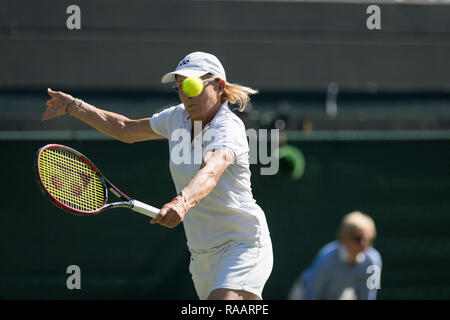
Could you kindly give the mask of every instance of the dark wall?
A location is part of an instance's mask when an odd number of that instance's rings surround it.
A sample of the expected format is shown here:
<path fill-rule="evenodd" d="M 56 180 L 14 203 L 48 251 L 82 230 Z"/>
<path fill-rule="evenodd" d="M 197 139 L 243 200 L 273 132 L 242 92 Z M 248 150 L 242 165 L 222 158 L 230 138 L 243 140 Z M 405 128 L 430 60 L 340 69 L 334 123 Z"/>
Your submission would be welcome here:
<path fill-rule="evenodd" d="M 274 268 L 264 293 L 265 299 L 285 299 L 292 283 L 303 269 L 310 264 L 316 252 L 326 243 L 334 239 L 339 221 L 343 215 L 353 210 L 360 210 L 374 217 L 379 235 L 374 245 L 381 253 L 384 263 L 379 299 L 450 299 L 450 281 L 448 275 L 450 264 L 450 201 L 448 196 L 450 191 L 449 141 L 392 142 L 303 142 L 295 143 L 305 154 L 306 170 L 302 179 L 295 181 L 285 180 L 277 176 L 261 176 L 257 167 L 252 167 L 252 185 L 255 198 L 265 211 L 271 231 L 275 255 Z M 171 230 L 150 224 L 147 217 L 126 209 L 116 209 L 94 217 L 79 217 L 66 214 L 49 203 L 39 192 L 33 177 L 33 157 L 39 147 L 52 141 L 3 141 L 0 146 L 2 150 L 0 178 L 4 200 L 0 210 L 0 298 L 47 298 L 196 299 L 195 293 L 188 270 L 189 256 L 182 226 Z M 166 142 L 146 142 L 130 145 L 112 141 L 67 141 L 61 143 L 74 147 L 91 158 L 109 179 L 127 194 L 158 207 L 171 199 L 175 192 L 168 170 L 168 153 Z M 82 289 L 69 291 L 66 287 L 66 267 L 73 264 L 81 267 Z"/>
<path fill-rule="evenodd" d="M 263 90 L 322 90 L 330 82 L 338 82 L 343 89 L 360 90 L 377 87 L 392 90 L 441 90 L 450 88 L 449 63 L 450 49 L 450 5 L 379 4 L 381 11 L 381 30 L 367 30 L 366 25 L 368 3 L 309 3 L 293 1 L 150 1 L 76 1 L 81 9 L 81 30 L 69 31 L 66 27 L 66 8 L 73 2 L 49 0 L 39 1 L 7 0 L 2 2 L 0 14 L 0 89 L 23 88 L 41 89 L 50 86 L 60 88 L 166 90 L 159 82 L 161 75 L 172 70 L 187 53 L 200 50 L 215 53 L 226 67 L 230 81 L 247 84 Z"/>

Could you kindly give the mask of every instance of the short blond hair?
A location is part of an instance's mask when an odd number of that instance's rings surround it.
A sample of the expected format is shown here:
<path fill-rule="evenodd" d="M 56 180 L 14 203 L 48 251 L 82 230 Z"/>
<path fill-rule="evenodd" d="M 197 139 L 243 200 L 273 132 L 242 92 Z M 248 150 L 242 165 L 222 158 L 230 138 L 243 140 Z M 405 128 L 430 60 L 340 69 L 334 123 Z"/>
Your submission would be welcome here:
<path fill-rule="evenodd" d="M 228 101 L 229 103 L 238 105 L 238 109 L 241 113 L 244 111 L 247 105 L 250 100 L 250 95 L 258 93 L 258 90 L 245 86 L 239 84 L 231 83 L 226 82 L 225 88 L 222 94 L 222 102 Z"/>
<path fill-rule="evenodd" d="M 354 230 L 367 230 L 369 233 L 372 240 L 375 239 L 377 233 L 374 221 L 370 216 L 359 211 L 354 211 L 345 215 L 342 220 L 338 233 L 339 238 L 340 237 Z"/>

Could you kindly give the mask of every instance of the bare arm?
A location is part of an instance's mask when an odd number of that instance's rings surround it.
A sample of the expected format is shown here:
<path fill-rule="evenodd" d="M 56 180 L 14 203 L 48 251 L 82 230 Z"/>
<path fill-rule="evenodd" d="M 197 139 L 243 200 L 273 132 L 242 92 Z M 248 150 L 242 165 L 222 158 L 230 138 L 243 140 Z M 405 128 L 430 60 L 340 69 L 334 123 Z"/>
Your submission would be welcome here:
<path fill-rule="evenodd" d="M 47 120 L 58 116 L 67 114 L 71 116 L 75 117 L 101 132 L 123 142 L 130 143 L 141 141 L 164 138 L 151 129 L 149 118 L 145 118 L 137 120 L 133 120 L 119 114 L 100 109 L 83 101 L 65 93 L 48 89 L 48 93 L 52 98 L 46 102 L 47 108 L 42 116 L 42 120 Z"/>
<path fill-rule="evenodd" d="M 196 205 L 214 189 L 223 173 L 232 161 L 233 157 L 229 151 L 224 149 L 217 149 L 206 153 L 202 164 L 199 170 L 190 181 L 176 197 L 172 201 L 161 208 L 160 212 L 155 218 L 151 220 L 152 224 L 157 223 L 170 228 L 177 226 L 183 219 L 188 210 Z"/>

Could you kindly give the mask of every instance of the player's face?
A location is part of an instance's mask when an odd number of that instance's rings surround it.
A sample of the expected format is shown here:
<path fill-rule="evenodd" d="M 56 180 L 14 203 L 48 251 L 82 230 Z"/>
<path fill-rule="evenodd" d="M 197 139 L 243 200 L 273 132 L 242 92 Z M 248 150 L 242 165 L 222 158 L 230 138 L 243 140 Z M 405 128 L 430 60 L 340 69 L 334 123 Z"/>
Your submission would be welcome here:
<path fill-rule="evenodd" d="M 219 79 L 205 83 L 203 91 L 199 95 L 194 97 L 190 97 L 185 94 L 182 89 L 181 90 L 183 81 L 186 77 L 177 74 L 176 79 L 176 85 L 179 87 L 178 92 L 180 99 L 184 105 L 188 113 L 193 120 L 204 120 L 210 117 L 214 110 L 217 111 L 217 109 L 221 104 L 221 95 L 224 88 L 223 83 Z M 215 76 L 208 74 L 201 77 L 203 79 L 212 78 Z"/>
<path fill-rule="evenodd" d="M 356 229 L 351 231 L 346 235 L 344 236 L 343 241 L 348 250 L 351 255 L 355 256 L 360 253 L 366 251 L 368 247 L 372 244 L 372 239 L 370 234 L 368 230 L 360 229 Z"/>

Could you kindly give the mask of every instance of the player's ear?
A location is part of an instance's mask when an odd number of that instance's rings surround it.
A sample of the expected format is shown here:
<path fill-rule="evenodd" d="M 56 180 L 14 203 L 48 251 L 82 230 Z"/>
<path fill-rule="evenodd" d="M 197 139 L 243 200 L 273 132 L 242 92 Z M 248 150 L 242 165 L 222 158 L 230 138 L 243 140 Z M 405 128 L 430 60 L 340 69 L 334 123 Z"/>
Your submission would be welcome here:
<path fill-rule="evenodd" d="M 218 93 L 222 94 L 224 91 L 226 85 L 225 80 L 219 79 L 218 80 Z"/>

